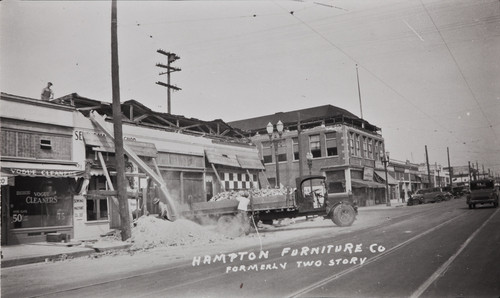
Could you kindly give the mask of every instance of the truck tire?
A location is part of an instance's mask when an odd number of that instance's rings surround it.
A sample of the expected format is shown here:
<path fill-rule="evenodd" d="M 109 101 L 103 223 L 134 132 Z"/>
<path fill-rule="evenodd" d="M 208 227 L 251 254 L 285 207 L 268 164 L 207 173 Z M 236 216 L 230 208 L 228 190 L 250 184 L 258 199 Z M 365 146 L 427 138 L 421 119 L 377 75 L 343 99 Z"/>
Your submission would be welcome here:
<path fill-rule="evenodd" d="M 356 218 L 356 213 L 353 207 L 349 205 L 344 204 L 340 204 L 335 207 L 334 208 L 329 214 L 332 221 L 337 225 L 343 227 L 347 226 L 351 226 L 354 221 Z"/>

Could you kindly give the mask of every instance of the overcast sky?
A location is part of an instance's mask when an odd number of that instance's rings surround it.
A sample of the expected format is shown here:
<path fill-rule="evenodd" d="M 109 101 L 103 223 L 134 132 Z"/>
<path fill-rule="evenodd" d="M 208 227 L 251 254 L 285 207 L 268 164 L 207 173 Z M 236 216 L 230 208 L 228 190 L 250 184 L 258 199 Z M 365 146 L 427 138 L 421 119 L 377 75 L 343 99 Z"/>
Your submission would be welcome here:
<path fill-rule="evenodd" d="M 335 105 L 361 116 L 356 76 L 356 63 L 359 67 L 363 118 L 381 129 L 392 158 L 420 163 L 425 161 L 425 144 L 428 148 L 430 162 L 447 166 L 447 146 L 452 165 L 466 165 L 469 160 L 500 175 L 500 0 L 394 0 L 388 1 L 352 0 L 292 1 L 118 1 L 119 54 L 121 101 L 135 99 L 154 110 L 166 112 L 166 89 L 154 83 L 166 80 L 166 76 L 159 76 L 158 62 L 166 63 L 165 57 L 155 52 L 161 48 L 181 57 L 171 65 L 183 70 L 172 74 L 172 84 L 183 89 L 172 94 L 172 113 L 205 120 L 222 119 L 226 122 L 269 114 L 328 104 Z M 111 102 L 110 1 L 1 1 L 1 91 L 39 99 L 41 90 L 51 80 L 56 98 L 75 92 L 84 97 Z"/>

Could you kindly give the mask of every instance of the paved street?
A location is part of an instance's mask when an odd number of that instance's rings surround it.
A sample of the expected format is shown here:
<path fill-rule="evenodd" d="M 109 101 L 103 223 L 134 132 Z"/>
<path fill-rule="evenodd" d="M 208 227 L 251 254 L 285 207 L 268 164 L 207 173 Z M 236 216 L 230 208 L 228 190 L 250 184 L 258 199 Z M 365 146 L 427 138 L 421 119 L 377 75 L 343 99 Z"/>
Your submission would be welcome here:
<path fill-rule="evenodd" d="M 351 228 L 339 228 L 326 221 L 320 226 L 310 230 L 314 232 L 306 237 L 294 238 L 290 237 L 280 241 L 266 241 L 261 250 L 259 245 L 243 248 L 236 239 L 233 247 L 217 247 L 201 248 L 176 259 L 166 250 L 158 253 L 146 252 L 126 259 L 105 257 L 99 262 L 77 260 L 50 264 L 27 265 L 2 270 L 2 297 L 36 296 L 56 297 L 80 296 L 105 297 L 117 296 L 128 297 L 227 297 L 236 296 L 287 297 L 291 296 L 304 297 L 330 296 L 356 297 L 419 297 L 468 297 L 475 296 L 498 297 L 500 291 L 500 255 L 498 251 L 500 240 L 498 229 L 500 222 L 500 209 L 485 207 L 473 210 L 468 209 L 463 198 L 441 203 L 397 208 L 360 210 L 359 220 Z M 304 236 L 304 223 L 297 223 L 275 233 L 287 233 L 300 232 Z"/>

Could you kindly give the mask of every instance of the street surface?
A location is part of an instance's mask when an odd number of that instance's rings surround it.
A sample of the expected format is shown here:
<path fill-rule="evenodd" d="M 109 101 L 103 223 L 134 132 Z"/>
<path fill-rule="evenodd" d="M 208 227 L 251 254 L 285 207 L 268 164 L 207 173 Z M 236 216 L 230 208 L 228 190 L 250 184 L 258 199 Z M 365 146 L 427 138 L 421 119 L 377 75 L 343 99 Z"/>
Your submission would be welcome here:
<path fill-rule="evenodd" d="M 466 297 L 499 297 L 500 293 L 500 213 L 500 209 L 487 206 L 469 210 L 463 198 L 440 203 L 398 208 L 360 210 L 359 218 L 352 227 L 344 228 L 336 227 L 330 221 L 315 220 L 316 226 L 308 228 L 308 222 L 297 223 L 271 232 L 261 231 L 260 235 L 264 240 L 262 250 L 255 234 L 243 238 L 253 237 L 251 243 L 239 238 L 225 244 L 192 249 L 180 248 L 144 252 L 131 256 L 109 256 L 96 260 L 86 259 L 15 267 L 2 269 L 2 297 L 201 297 Z M 301 237 L 273 237 L 281 234 L 297 234 Z"/>

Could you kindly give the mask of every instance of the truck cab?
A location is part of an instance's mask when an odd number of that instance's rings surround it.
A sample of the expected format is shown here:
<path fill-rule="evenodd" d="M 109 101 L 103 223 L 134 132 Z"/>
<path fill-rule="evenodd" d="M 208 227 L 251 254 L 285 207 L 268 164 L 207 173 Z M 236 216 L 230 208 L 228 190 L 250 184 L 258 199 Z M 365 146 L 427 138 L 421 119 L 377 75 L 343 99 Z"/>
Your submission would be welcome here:
<path fill-rule="evenodd" d="M 325 176 L 317 175 L 310 175 L 296 178 L 296 184 L 297 188 L 295 192 L 295 204 L 299 214 L 308 215 L 325 215 L 331 219 L 336 225 L 343 226 L 350 226 L 356 218 L 357 212 L 357 207 L 353 200 L 352 196 L 348 194 L 332 196 L 329 195 Z"/>
<path fill-rule="evenodd" d="M 470 181 L 470 192 L 467 196 L 467 203 L 470 209 L 476 208 L 476 204 L 492 204 L 495 208 L 498 207 L 500 194 L 499 186 L 494 184 L 496 182 L 492 179 L 481 179 L 483 180 Z"/>

